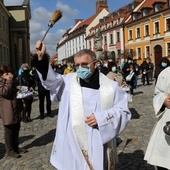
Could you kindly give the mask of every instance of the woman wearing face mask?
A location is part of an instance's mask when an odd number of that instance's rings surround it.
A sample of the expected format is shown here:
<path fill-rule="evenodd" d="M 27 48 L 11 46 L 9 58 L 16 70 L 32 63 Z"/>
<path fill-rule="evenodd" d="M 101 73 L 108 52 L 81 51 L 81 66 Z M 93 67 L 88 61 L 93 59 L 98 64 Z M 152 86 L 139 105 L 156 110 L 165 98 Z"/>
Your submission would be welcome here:
<path fill-rule="evenodd" d="M 118 72 L 117 64 L 114 62 L 109 62 L 108 64 L 108 68 L 109 74 L 108 72 L 107 77 L 117 82 L 118 82 L 119 86 L 123 86 L 124 84 L 123 78 L 122 74 Z"/>
<path fill-rule="evenodd" d="M 160 72 L 169 66 L 170 66 L 170 62 L 168 58 L 166 57 L 162 57 L 158 66 L 156 66 L 154 74 L 155 81 L 155 85 L 156 84 L 158 76 L 159 76 Z"/>
<path fill-rule="evenodd" d="M 34 77 L 28 73 L 30 72 L 29 67 L 30 66 L 26 63 L 23 63 L 25 64 L 22 64 L 22 68 L 23 72 L 22 73 L 19 77 L 18 80 L 19 78 L 19 82 L 21 86 L 26 86 L 28 89 L 28 91 L 33 91 L 35 87 L 36 84 L 35 83 Z M 22 116 L 23 122 L 27 123 L 32 121 L 30 116 L 31 114 L 32 107 L 33 97 L 31 96 L 27 97 L 29 98 L 25 98 L 23 99 L 24 105 L 23 115 Z"/>

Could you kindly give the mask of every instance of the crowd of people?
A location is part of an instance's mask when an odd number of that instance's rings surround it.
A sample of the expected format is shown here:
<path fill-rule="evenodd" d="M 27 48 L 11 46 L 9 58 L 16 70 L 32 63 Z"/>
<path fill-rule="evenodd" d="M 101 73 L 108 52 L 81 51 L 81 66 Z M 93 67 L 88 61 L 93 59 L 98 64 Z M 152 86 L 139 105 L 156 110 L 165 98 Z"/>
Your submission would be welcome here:
<path fill-rule="evenodd" d="M 27 63 L 23 63 L 18 71 L 18 75 L 14 75 L 12 68 L 8 65 L 4 65 L 0 67 L 0 115 L 4 128 L 4 135 L 6 151 L 6 155 L 15 158 L 20 158 L 22 153 L 28 152 L 26 150 L 19 148 L 19 133 L 21 122 L 28 123 L 32 123 L 31 115 L 34 91 L 37 91 L 39 102 L 39 118 L 44 120 L 45 116 L 44 104 L 46 98 L 46 106 L 47 116 L 52 117 L 51 106 L 51 102 L 59 102 L 59 109 L 56 134 L 51 154 L 50 161 L 53 166 L 60 170 L 64 169 L 71 170 L 88 169 L 92 170 L 115 169 L 115 163 L 117 162 L 116 145 L 116 139 L 126 126 L 131 117 L 131 114 L 128 108 L 129 95 L 134 96 L 134 89 L 138 88 L 139 74 L 141 77 L 142 86 L 149 85 L 155 80 L 155 89 L 154 106 L 156 114 L 160 119 L 154 130 L 146 152 L 145 159 L 151 164 L 157 166 L 157 169 L 165 169 L 170 167 L 163 155 L 165 149 L 169 147 L 169 144 L 164 145 L 168 139 L 166 139 L 164 134 L 160 130 L 165 124 L 168 116 L 170 105 L 170 100 L 166 90 L 170 88 L 164 85 L 165 81 L 169 81 L 168 76 L 170 63 L 168 57 L 162 57 L 158 66 L 155 67 L 150 58 L 146 58 L 139 66 L 136 59 L 129 57 L 125 60 L 115 61 L 111 59 L 102 61 L 97 59 L 95 53 L 89 49 L 80 50 L 74 57 L 74 63 L 70 62 L 64 65 L 60 64 L 54 65 L 49 62 L 49 56 L 46 52 L 46 45 L 39 40 L 36 44 L 36 50 L 31 68 Z M 18 94 L 23 92 L 21 87 L 25 87 L 30 93 L 28 96 L 18 97 Z M 161 137 L 160 143 L 154 143 L 160 138 Z M 168 151 L 166 154 L 169 159 L 170 154 Z M 160 137 L 156 134 L 160 132 Z M 64 160 L 68 160 L 66 165 Z"/>

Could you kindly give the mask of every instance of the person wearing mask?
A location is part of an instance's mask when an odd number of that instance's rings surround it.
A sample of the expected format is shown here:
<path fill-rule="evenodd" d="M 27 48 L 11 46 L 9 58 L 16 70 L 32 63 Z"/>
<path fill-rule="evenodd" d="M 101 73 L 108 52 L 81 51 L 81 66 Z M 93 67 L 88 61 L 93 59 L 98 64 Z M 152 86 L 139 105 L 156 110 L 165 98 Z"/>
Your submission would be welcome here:
<path fill-rule="evenodd" d="M 150 57 L 148 60 L 149 69 L 148 72 L 149 80 L 152 81 L 153 81 L 153 75 L 154 65 Z"/>
<path fill-rule="evenodd" d="M 166 57 L 162 57 L 158 65 L 158 67 L 157 65 L 154 72 L 155 84 L 156 84 L 158 77 L 161 71 L 170 66 L 170 62 L 168 58 Z"/>
<path fill-rule="evenodd" d="M 161 71 L 158 77 L 154 92 L 153 103 L 154 111 L 156 116 L 158 120 L 154 126 L 154 127 L 151 134 L 149 143 L 147 147 L 144 159 L 145 161 L 146 159 L 147 163 L 153 165 L 157 167 L 157 170 L 166 170 L 170 169 L 170 161 L 169 163 L 170 155 L 170 135 L 169 126 L 166 126 L 168 121 L 169 124 L 170 118 L 170 77 L 169 79 L 170 71 L 170 67 L 167 67 Z"/>
<path fill-rule="evenodd" d="M 142 82 L 144 86 L 145 84 L 145 79 L 147 81 L 147 85 L 149 85 L 149 66 L 146 60 L 146 58 L 144 58 L 144 60 L 140 67 L 142 74 Z"/>
<path fill-rule="evenodd" d="M 88 169 L 102 170 L 107 168 L 114 170 L 116 159 L 116 155 L 114 141 L 115 136 L 121 133 L 130 119 L 131 118 L 131 114 L 128 108 L 127 94 L 120 88 L 116 82 L 111 80 L 103 74 L 99 72 L 96 66 L 96 54 L 89 49 L 85 49 L 81 50 L 75 54 L 74 59 L 76 69 L 76 73 L 71 73 L 63 76 L 53 71 L 48 62 L 48 60 L 43 57 L 46 50 L 45 45 L 41 40 L 36 43 L 36 52 L 38 59 L 36 66 L 40 78 L 45 88 L 50 89 L 51 97 L 52 101 L 59 101 L 59 109 L 56 135 L 52 149 L 50 161 L 55 168 L 61 170 L 90 170 Z M 40 45 L 43 48 L 39 49 Z"/>
<path fill-rule="evenodd" d="M 4 65 L 0 67 L 0 117 L 2 120 L 2 121 L 4 128 L 4 135 L 6 151 L 6 155 L 10 157 L 16 158 L 20 158 L 21 157 L 20 153 L 22 153 L 26 152 L 26 150 L 19 148 L 19 140 L 20 122 L 20 118 L 21 112 L 23 108 L 23 104 L 21 99 L 17 99 L 17 91 L 18 91 L 16 87 L 17 84 L 15 78 L 14 80 L 14 75 L 13 75 L 10 67 L 6 65 Z"/>
<path fill-rule="evenodd" d="M 29 91 L 33 91 L 36 85 L 35 81 L 33 76 L 28 73 L 30 72 L 29 65 L 27 63 L 23 63 L 25 64 L 22 64 L 22 68 L 23 72 L 19 77 L 19 80 L 20 86 L 26 86 L 28 90 Z M 23 114 L 22 116 L 23 122 L 27 123 L 28 122 L 32 122 L 32 120 L 30 116 L 31 116 L 32 104 L 33 100 L 33 96 L 28 96 L 30 97 L 23 98 L 24 106 Z"/>
<path fill-rule="evenodd" d="M 137 88 L 138 78 L 139 73 L 140 71 L 138 63 L 137 65 L 137 60 L 135 59 L 133 60 L 134 74 L 134 88 Z"/>
<path fill-rule="evenodd" d="M 120 87 L 124 86 L 124 80 L 122 74 L 118 72 L 117 64 L 114 62 L 109 62 L 108 64 L 108 68 L 109 74 L 108 72 L 107 77 L 117 82 L 118 82 L 118 83 Z"/>
<path fill-rule="evenodd" d="M 104 66 L 100 60 L 99 59 L 96 63 L 97 69 L 98 67 L 99 72 L 104 73 L 102 74 L 107 75 L 108 71 L 108 68 Z"/>
<path fill-rule="evenodd" d="M 133 63 L 133 61 L 131 57 L 128 57 L 127 62 L 125 62 L 123 68 L 122 69 L 124 78 L 126 81 L 126 77 L 129 75 L 130 71 L 130 67 Z"/>

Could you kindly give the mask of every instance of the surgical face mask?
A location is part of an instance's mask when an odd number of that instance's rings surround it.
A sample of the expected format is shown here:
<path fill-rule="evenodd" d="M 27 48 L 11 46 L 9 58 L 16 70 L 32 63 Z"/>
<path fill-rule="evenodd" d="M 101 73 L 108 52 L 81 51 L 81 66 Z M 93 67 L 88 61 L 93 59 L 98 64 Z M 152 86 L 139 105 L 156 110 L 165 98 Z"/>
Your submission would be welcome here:
<path fill-rule="evenodd" d="M 116 71 L 116 67 L 112 67 L 112 71 L 115 72 Z"/>
<path fill-rule="evenodd" d="M 167 67 L 167 63 L 163 62 L 161 63 L 162 67 L 165 67 L 163 68 Z"/>
<path fill-rule="evenodd" d="M 90 67 L 88 67 L 84 68 L 80 66 L 76 69 L 76 73 L 79 75 L 77 76 L 84 80 L 88 80 L 92 75 L 93 74 L 90 69 Z"/>
<path fill-rule="evenodd" d="M 129 65 L 131 63 L 133 62 L 130 60 L 128 60 Z"/>

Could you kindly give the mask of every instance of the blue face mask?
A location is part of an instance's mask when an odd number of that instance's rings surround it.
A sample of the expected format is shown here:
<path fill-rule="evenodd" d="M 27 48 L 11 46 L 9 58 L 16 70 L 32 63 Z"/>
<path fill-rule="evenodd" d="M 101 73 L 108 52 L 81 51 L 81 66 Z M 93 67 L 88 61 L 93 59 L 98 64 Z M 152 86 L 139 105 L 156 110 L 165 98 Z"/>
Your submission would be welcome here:
<path fill-rule="evenodd" d="M 112 67 L 112 71 L 115 72 L 116 71 L 116 67 Z"/>
<path fill-rule="evenodd" d="M 167 68 L 167 63 L 162 62 L 161 65 L 161 66 L 165 68 L 166 66 Z"/>
<path fill-rule="evenodd" d="M 129 65 L 131 63 L 133 62 L 130 60 L 128 60 Z"/>
<path fill-rule="evenodd" d="M 76 73 L 78 74 L 78 78 L 79 77 L 84 80 L 85 80 L 89 79 L 92 75 L 93 74 L 90 69 L 90 67 L 84 68 L 80 66 L 76 69 Z"/>

